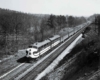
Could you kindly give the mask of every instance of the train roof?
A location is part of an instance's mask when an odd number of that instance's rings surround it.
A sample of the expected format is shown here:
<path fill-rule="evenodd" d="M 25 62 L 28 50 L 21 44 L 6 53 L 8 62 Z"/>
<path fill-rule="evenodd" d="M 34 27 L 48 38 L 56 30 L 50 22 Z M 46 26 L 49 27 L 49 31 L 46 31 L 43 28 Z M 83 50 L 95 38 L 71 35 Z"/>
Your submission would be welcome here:
<path fill-rule="evenodd" d="M 56 39 L 57 38 L 61 37 L 59 36 L 61 35 L 56 35 L 48 39 L 52 40 L 51 41 Z"/>
<path fill-rule="evenodd" d="M 46 41 L 39 42 L 32 44 L 32 46 L 36 46 L 38 48 L 50 42 L 50 40 L 44 40 Z"/>
<path fill-rule="evenodd" d="M 37 42 L 33 44 L 30 45 L 33 46 L 34 46 L 38 48 L 54 40 L 56 40 L 54 39 L 61 37 L 58 35 L 56 35 L 48 39 L 41 42 Z"/>

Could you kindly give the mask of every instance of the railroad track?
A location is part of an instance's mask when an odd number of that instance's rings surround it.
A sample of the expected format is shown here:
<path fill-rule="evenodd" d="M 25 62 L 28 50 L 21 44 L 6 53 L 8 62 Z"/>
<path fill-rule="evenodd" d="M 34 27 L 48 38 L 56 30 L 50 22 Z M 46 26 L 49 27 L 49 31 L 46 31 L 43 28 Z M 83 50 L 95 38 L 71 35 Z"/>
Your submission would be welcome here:
<path fill-rule="evenodd" d="M 64 49 L 70 45 L 72 41 L 73 42 L 74 41 L 76 37 L 78 37 L 81 32 L 85 29 L 85 27 L 88 27 L 86 26 L 82 28 L 83 29 L 77 30 L 79 31 L 75 34 L 73 35 L 75 36 L 73 36 L 69 39 L 66 41 L 65 40 L 66 43 L 64 45 L 60 46 L 60 48 L 53 52 L 54 53 L 50 55 L 45 59 L 36 65 L 37 66 L 31 65 L 27 65 L 27 67 L 26 64 L 24 64 L 20 67 L 26 66 L 26 67 L 22 70 L 20 70 L 22 71 L 12 77 L 10 76 L 8 74 L 8 77 L 10 77 L 9 80 L 34 80 L 36 76 L 40 73 L 42 72 L 40 71 L 43 71 L 51 62 L 52 64 L 52 61 L 62 53 Z M 34 68 L 31 70 L 31 69 L 26 73 L 22 76 L 21 77 L 17 76 L 24 73 L 23 72 L 29 68 L 32 68 L 30 67 Z M 8 78 L 5 79 L 4 77 L 2 80 L 8 80 Z M 34 66 L 35 67 L 33 67 L 33 66 Z M 18 69 L 19 69 L 19 68 L 18 67 Z M 16 70 L 15 69 L 15 71 L 16 71 Z"/>

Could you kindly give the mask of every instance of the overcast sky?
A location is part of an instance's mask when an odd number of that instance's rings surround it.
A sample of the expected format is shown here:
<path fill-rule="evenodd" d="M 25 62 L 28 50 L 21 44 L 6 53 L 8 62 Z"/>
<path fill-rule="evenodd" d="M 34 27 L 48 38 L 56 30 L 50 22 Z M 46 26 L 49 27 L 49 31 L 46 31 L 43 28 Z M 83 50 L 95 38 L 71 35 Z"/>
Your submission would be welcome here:
<path fill-rule="evenodd" d="M 45 14 L 49 14 L 64 15 L 68 15 L 83 16 L 89 16 L 96 13 L 100 13 L 100 0 L 0 0 L 0 8 L 4 8 L 18 11 L 30 13 Z"/>

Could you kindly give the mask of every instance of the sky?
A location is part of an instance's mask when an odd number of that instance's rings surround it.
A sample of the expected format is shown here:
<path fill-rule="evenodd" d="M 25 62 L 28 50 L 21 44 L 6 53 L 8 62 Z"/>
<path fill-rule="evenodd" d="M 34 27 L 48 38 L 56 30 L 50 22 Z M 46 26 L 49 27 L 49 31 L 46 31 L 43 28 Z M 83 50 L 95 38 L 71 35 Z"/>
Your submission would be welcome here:
<path fill-rule="evenodd" d="M 8 9 L 12 10 L 19 11 L 27 13 L 40 14 L 48 14 L 63 15 L 67 15 L 82 16 L 89 16 L 95 14 L 100 13 L 100 9 L 99 11 L 100 5 L 100 0 L 0 0 L 0 8 Z"/>

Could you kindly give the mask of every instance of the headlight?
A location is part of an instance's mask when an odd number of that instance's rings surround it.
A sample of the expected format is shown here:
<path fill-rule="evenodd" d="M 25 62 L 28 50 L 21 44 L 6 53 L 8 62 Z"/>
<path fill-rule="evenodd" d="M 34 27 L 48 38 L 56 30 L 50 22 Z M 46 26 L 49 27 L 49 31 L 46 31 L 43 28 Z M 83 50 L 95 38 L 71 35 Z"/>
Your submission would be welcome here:
<path fill-rule="evenodd" d="M 28 54 L 31 55 L 31 53 Z"/>

